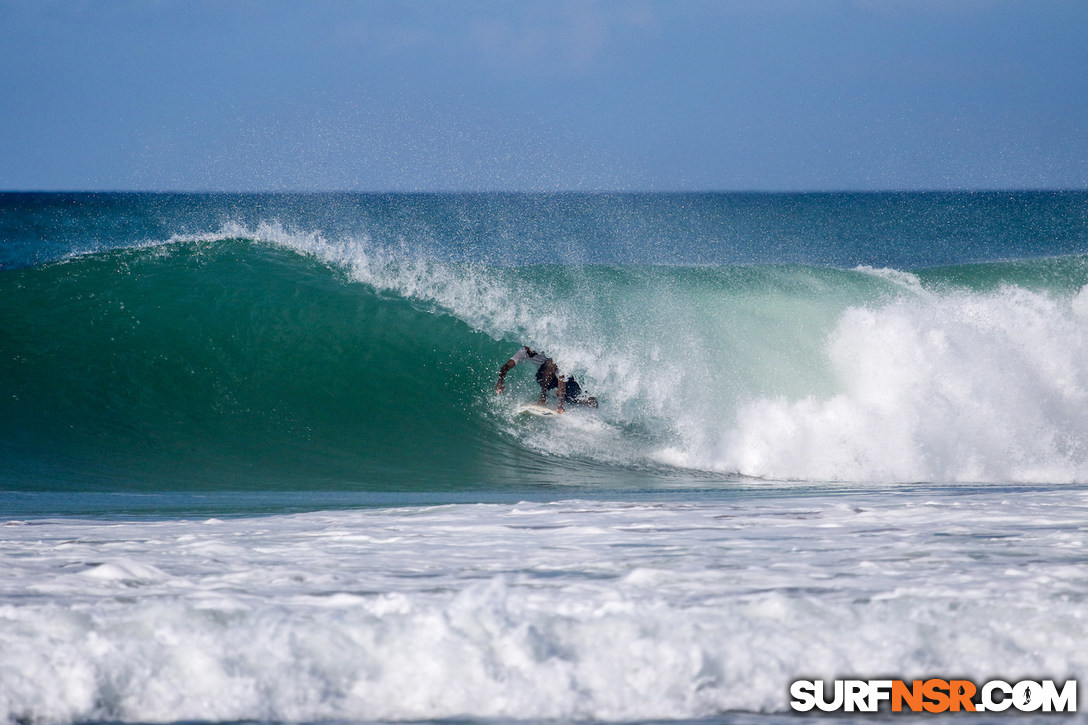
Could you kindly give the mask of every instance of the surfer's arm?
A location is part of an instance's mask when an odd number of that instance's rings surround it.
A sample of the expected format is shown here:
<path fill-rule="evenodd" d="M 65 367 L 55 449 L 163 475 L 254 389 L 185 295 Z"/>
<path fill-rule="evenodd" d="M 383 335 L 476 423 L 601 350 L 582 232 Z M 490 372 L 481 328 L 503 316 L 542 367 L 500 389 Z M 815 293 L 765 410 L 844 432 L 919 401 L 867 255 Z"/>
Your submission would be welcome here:
<path fill-rule="evenodd" d="M 558 376 L 558 386 L 557 390 L 558 402 L 557 413 L 564 413 L 564 404 L 566 389 L 566 381 L 564 376 Z"/>
<path fill-rule="evenodd" d="M 516 362 L 512 359 L 508 359 L 501 368 L 499 372 L 499 377 L 495 387 L 496 394 L 501 394 L 504 390 L 504 382 L 505 376 L 509 370 L 516 366 Z"/>

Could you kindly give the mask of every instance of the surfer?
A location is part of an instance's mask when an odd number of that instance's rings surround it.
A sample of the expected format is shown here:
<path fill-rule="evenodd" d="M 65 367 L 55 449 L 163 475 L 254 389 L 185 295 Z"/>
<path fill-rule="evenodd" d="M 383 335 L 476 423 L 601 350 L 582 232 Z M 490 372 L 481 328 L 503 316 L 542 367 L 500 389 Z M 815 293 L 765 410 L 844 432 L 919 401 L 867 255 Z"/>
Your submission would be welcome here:
<path fill-rule="evenodd" d="M 539 404 L 545 406 L 549 390 L 556 389 L 558 400 L 558 412 L 564 412 L 564 403 L 583 405 L 596 408 L 598 404 L 594 397 L 584 396 L 580 386 L 573 377 L 567 378 L 561 375 L 556 364 L 549 356 L 523 345 L 511 358 L 504 363 L 499 372 L 499 378 L 495 387 L 496 394 L 501 394 L 505 388 L 504 380 L 507 373 L 521 362 L 529 361 L 539 366 L 536 373 L 536 379 L 541 388 Z"/>

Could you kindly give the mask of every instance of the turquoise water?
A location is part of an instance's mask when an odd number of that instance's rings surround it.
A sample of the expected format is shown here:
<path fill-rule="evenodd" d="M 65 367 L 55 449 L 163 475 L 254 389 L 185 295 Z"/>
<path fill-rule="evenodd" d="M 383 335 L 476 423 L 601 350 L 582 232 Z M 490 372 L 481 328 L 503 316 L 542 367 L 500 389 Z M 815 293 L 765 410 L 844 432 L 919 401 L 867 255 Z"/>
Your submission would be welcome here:
<path fill-rule="evenodd" d="M 0 722 L 535 720 L 776 722 L 789 717 L 788 682 L 803 676 L 1073 677 L 1084 672 L 1084 510 L 1088 477 L 1088 193 L 981 194 L 383 195 L 0 194 L 0 568 L 11 574 L 0 588 Z M 538 395 L 531 369 L 515 368 L 503 396 L 493 394 L 499 366 L 524 343 L 547 352 L 602 404 L 555 419 L 524 419 L 515 408 Z"/>
<path fill-rule="evenodd" d="M 406 248 L 433 256 L 507 265 L 551 263 L 663 264 L 759 264 L 792 263 L 842 267 L 873 265 L 907 270 L 942 265 L 1084 253 L 1088 205 L 1085 192 L 983 192 L 973 193 L 673 194 L 391 194 L 2 194 L 0 264 L 21 266 L 64 257 L 74 251 L 93 251 L 164 241 L 179 235 L 204 235 L 227 227 L 256 229 L 262 224 L 276 222 L 295 232 L 320 232 L 332 242 L 363 239 L 383 248 Z"/>
<path fill-rule="evenodd" d="M 1053 391 L 1051 366 L 1069 365 L 1078 385 L 1082 363 L 1071 355 L 1081 343 L 1075 299 L 1088 280 L 1085 194 L 482 196 L 5 195 L 2 199 L 0 409 L 0 480 L 17 490 L 159 490 L 522 491 L 541 485 L 643 486 L 750 476 L 803 481 L 1082 481 L 1087 468 L 1079 435 L 1062 429 L 1078 417 L 1071 391 Z M 522 343 L 546 350 L 604 402 L 598 414 L 574 416 L 558 435 L 511 416 L 514 403 L 535 397 L 532 376 L 516 371 L 510 396 L 491 395 L 497 368 Z M 771 418 L 784 415 L 796 429 L 813 428 L 832 402 L 847 397 L 840 435 L 870 426 L 878 394 L 890 395 L 917 451 L 893 462 L 877 460 L 882 442 L 871 439 L 820 461 L 785 461 L 783 447 L 820 445 L 815 430 L 776 443 Z M 1013 428 L 990 441 L 957 427 L 982 408 L 1007 418 L 1029 416 L 1033 427 Z M 962 453 L 926 449 L 926 439 L 962 437 Z M 1062 395 L 1068 404 L 1039 410 L 1032 397 Z M 912 378 L 935 366 L 930 387 L 914 390 Z M 964 366 L 981 367 L 966 386 L 952 380 Z M 1036 435 L 1040 425 L 1052 440 L 1043 446 L 1016 438 Z M 994 386 L 981 400 L 967 400 L 969 386 Z M 1020 347 L 1039 343 L 1039 360 L 1025 361 Z M 982 457 L 981 466 L 957 466 L 953 456 Z M 913 420 L 927 413 L 945 416 L 929 428 Z M 887 338 L 864 335 L 864 326 L 875 324 Z M 1011 446 L 1021 465 L 994 450 Z M 946 348 L 925 349 L 938 336 Z"/>

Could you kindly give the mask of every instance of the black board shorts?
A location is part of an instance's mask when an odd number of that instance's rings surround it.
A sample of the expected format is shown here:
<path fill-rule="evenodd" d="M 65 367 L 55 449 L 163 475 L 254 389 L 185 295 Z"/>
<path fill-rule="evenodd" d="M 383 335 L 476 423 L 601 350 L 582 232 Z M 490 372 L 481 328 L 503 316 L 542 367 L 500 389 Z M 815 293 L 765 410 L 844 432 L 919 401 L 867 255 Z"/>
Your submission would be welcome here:
<path fill-rule="evenodd" d="M 565 396 L 565 401 L 574 402 L 581 397 L 582 390 L 580 386 L 572 376 L 566 381 Z M 536 379 L 543 389 L 550 391 L 558 388 L 558 376 L 553 374 L 550 380 L 546 385 L 544 381 L 545 376 L 544 367 L 547 363 L 541 365 L 536 374 Z"/>

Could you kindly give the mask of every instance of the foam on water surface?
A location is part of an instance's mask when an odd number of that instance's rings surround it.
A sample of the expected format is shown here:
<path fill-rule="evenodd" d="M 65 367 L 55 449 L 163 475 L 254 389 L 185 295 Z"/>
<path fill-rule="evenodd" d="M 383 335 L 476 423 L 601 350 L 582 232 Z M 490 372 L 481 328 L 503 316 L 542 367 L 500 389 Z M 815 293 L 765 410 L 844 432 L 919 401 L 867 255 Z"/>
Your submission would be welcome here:
<path fill-rule="evenodd" d="M 0 723 L 475 719 L 591 721 L 709 718 L 732 724 L 787 722 L 790 680 L 863 676 L 1085 679 L 1088 450 L 1088 194 L 618 195 L 0 195 L 0 509 Z M 499 365 L 522 343 L 547 351 L 603 405 L 552 420 L 520 420 L 512 408 L 539 393 L 530 370 L 513 371 L 504 398 L 492 393 Z M 322 508 L 377 505 L 397 508 L 314 512 Z"/>
<path fill-rule="evenodd" d="M 810 481 L 1083 483 L 1088 480 L 1088 336 L 1082 195 L 923 195 L 616 196 L 146 195 L 0 196 L 7 230 L 43 226 L 41 250 L 21 231 L 0 245 L 17 265 L 0 273 L 0 325 L 5 335 L 0 376 L 0 478 L 28 489 L 58 485 L 195 486 L 375 488 L 496 487 L 521 478 L 537 483 L 631 481 L 647 472 Z M 590 425 L 544 431 L 512 422 L 490 395 L 499 365 L 522 343 L 545 351 L 603 403 Z M 538 391 L 521 368 L 510 375 L 509 398 L 532 400 Z M 563 476 L 537 476 L 557 457 Z M 979 228 L 1001 230 L 998 240 L 976 236 Z M 947 243 L 932 242 L 936 219 Z M 823 235 L 830 218 L 839 237 Z"/>
<path fill-rule="evenodd" d="M 131 522 L 60 520 L 9 522 L 0 543 L 0 719 L 15 722 L 230 720 L 406 720 L 463 717 L 612 720 L 704 718 L 728 712 L 787 713 L 789 683 L 799 677 L 970 675 L 975 678 L 1070 677 L 1085 672 L 1087 494 L 1068 489 L 993 492 L 893 491 L 834 496 L 791 495 L 743 500 L 618 503 L 583 501 L 366 510 L 252 518 Z"/>
<path fill-rule="evenodd" d="M 767 478 L 816 481 L 1085 482 L 1088 476 L 1088 318 L 1084 314 L 1087 285 L 1068 291 L 1030 289 L 1008 282 L 985 292 L 953 284 L 938 276 L 925 284 L 917 273 L 861 265 L 850 272 L 804 269 L 714 273 L 624 272 L 577 269 L 532 276 L 478 265 L 452 265 L 376 248 L 368 239 L 338 242 L 268 226 L 232 233 L 291 248 L 344 268 L 359 282 L 429 303 L 495 338 L 514 338 L 545 347 L 607 398 L 611 410 L 601 418 L 617 426 L 659 429 L 648 451 L 645 439 L 621 444 L 588 435 L 588 457 L 613 463 L 641 464 L 648 462 Z M 551 454 L 572 447 L 543 436 L 522 437 L 522 442 Z"/>

